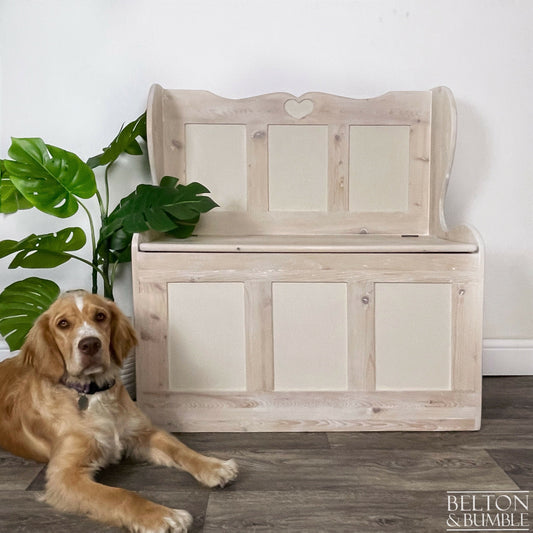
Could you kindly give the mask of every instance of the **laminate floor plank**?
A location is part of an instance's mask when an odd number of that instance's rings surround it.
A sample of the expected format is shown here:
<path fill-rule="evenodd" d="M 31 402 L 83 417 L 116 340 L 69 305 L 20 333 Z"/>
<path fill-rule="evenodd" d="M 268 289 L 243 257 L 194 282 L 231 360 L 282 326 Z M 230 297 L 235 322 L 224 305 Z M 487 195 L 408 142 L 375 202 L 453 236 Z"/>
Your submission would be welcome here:
<path fill-rule="evenodd" d="M 328 439 L 332 449 L 348 449 L 352 450 L 369 449 L 379 449 L 402 450 L 424 449 L 437 450 L 449 448 L 476 449 L 496 448 L 511 449 L 533 449 L 533 423 L 525 424 L 523 419 L 487 419 L 482 422 L 481 431 L 463 432 L 350 432 L 345 433 L 337 432 L 328 434 Z"/>
<path fill-rule="evenodd" d="M 111 465 L 105 469 L 96 476 L 97 481 L 106 485 L 113 486 L 136 491 L 143 489 L 149 491 L 170 491 L 207 492 L 209 489 L 203 487 L 191 476 L 187 473 L 174 468 L 170 468 L 162 466 L 156 466 L 144 463 L 138 464 L 126 464 L 122 463 L 117 465 Z"/>
<path fill-rule="evenodd" d="M 304 449 L 308 450 L 317 449 L 330 449 L 327 433 L 319 432 L 289 433 L 254 433 L 246 432 L 244 433 L 175 433 L 176 437 L 184 443 L 195 450 L 222 457 L 224 455 L 229 458 L 232 451 L 245 450 L 285 450 Z"/>
<path fill-rule="evenodd" d="M 25 490 L 39 473 L 43 468 L 43 464 L 32 462 L 9 454 L 3 450 L 0 459 L 0 491 Z"/>
<path fill-rule="evenodd" d="M 488 452 L 495 461 L 518 486 L 524 490 L 533 490 L 533 450 L 528 449 L 520 450 L 506 450 L 502 449 L 496 450 L 489 449 Z"/>
<path fill-rule="evenodd" d="M 365 491 L 344 492 L 342 499 L 336 491 L 293 492 L 288 495 L 283 492 L 258 493 L 248 492 L 238 499 L 236 493 L 221 494 L 210 499 L 204 532 L 214 533 L 220 531 L 229 531 L 237 533 L 254 532 L 304 532 L 315 533 L 319 532 L 372 533 L 441 533 L 447 530 L 449 515 L 447 507 L 447 494 L 440 491 L 416 492 L 402 492 L 374 491 Z M 240 512 L 235 514 L 234 508 L 239 508 Z M 496 529 L 500 531 L 511 531 L 508 529 Z"/>
<path fill-rule="evenodd" d="M 312 491 L 276 492 L 250 491 L 240 494 L 236 492 L 218 493 L 211 496 L 208 505 L 204 533 L 218 533 L 224 531 L 235 533 L 265 532 L 348 533 L 405 533 L 409 532 L 430 533 L 445 531 L 446 517 L 446 494 L 442 492 L 422 492 L 414 491 L 392 492 L 379 490 L 333 491 Z"/>
<path fill-rule="evenodd" d="M 510 490 L 517 489 L 516 485 L 495 462 L 485 450 L 444 450 L 440 451 L 404 450 L 368 450 L 331 452 L 314 450 L 293 452 L 242 452 L 234 456 L 240 467 L 240 476 L 226 491 L 281 491 L 330 490 L 347 491 L 366 487 L 370 490 L 454 490 L 495 489 Z"/>
<path fill-rule="evenodd" d="M 500 419 L 526 419 L 533 420 L 533 376 L 514 376 L 512 377 L 488 377 L 483 380 L 483 404 L 482 416 L 484 420 L 493 418 Z"/>

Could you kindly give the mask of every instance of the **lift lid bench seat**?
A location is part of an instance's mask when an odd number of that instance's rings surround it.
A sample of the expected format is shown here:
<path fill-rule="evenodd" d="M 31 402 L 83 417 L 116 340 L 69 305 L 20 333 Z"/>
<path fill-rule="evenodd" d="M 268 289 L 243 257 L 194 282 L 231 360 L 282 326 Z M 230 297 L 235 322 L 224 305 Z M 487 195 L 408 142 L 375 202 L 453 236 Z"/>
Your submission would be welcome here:
<path fill-rule="evenodd" d="M 442 86 L 428 91 L 391 92 L 375 98 L 356 99 L 315 92 L 297 96 L 282 92 L 238 99 L 224 98 L 205 91 L 165 89 L 155 84 L 150 91 L 147 114 L 147 141 L 153 182 L 158 184 L 164 176 L 178 177 L 181 183 L 201 182 L 220 206 L 202 216 L 193 236 L 183 241 L 149 231 L 133 237 L 132 260 L 135 323 L 140 335 L 137 356 L 137 401 L 155 423 L 173 431 L 431 431 L 479 429 L 481 418 L 481 365 L 484 249 L 476 230 L 464 225 L 448 228 L 444 214 L 444 202 L 455 150 L 456 112 L 452 91 Z"/>

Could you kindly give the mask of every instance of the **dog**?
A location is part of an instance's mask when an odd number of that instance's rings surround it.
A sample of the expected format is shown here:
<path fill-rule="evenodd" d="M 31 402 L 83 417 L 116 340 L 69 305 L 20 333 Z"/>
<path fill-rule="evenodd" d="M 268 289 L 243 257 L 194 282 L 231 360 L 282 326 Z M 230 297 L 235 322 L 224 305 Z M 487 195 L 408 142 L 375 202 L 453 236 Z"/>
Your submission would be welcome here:
<path fill-rule="evenodd" d="M 122 363 L 137 341 L 135 331 L 128 320 L 113 302 L 85 291 L 74 291 L 63 294 L 36 320 L 18 355 L 0 363 L 0 447 L 22 457 L 48 463 L 44 500 L 61 511 L 85 514 L 93 519 L 139 533 L 185 532 L 193 522 L 188 511 L 171 509 L 147 500 L 133 492 L 100 484 L 93 479 L 96 471 L 127 456 L 134 459 L 186 470 L 202 484 L 210 487 L 223 486 L 237 478 L 238 468 L 236 462 L 204 456 L 192 450 L 168 433 L 154 427 L 149 420 L 135 405 L 118 377 Z"/>

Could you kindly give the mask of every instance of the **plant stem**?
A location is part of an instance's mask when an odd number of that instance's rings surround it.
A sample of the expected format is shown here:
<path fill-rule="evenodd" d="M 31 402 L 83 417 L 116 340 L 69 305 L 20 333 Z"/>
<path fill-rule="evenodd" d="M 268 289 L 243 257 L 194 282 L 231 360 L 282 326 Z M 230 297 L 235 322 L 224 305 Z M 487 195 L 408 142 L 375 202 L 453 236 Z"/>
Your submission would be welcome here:
<path fill-rule="evenodd" d="M 89 261 L 79 256 L 72 254 L 64 253 L 64 255 L 82 262 L 88 265 L 92 268 L 93 274 L 99 274 L 102 278 L 104 286 L 104 290 L 107 297 L 110 293 L 112 296 L 112 288 L 111 284 L 107 278 L 106 273 L 96 265 Z"/>
<path fill-rule="evenodd" d="M 92 251 L 92 263 L 76 256 L 72 256 L 77 258 L 88 264 L 92 267 L 92 293 L 95 294 L 98 292 L 97 274 L 98 269 L 96 238 L 93 219 L 89 211 L 85 205 L 81 202 L 78 203 L 85 211 L 88 217 L 90 226 L 91 233 Z M 104 285 L 106 280 L 104 274 L 100 271 L 101 274 L 104 279 Z"/>
<path fill-rule="evenodd" d="M 101 196 L 99 191 L 97 189 L 96 194 L 100 209 L 100 216 L 102 220 L 106 217 L 105 208 L 102 197 Z"/>
<path fill-rule="evenodd" d="M 104 296 L 113 300 L 114 271 L 110 272 L 110 262 L 109 239 L 107 239 L 106 245 L 100 248 L 100 253 L 102 260 L 102 266 L 104 282 Z M 106 166 L 104 176 L 105 207 L 101 209 L 101 227 L 104 227 L 107 221 L 109 213 L 110 196 L 109 189 L 109 172 L 113 162 L 111 162 Z"/>
<path fill-rule="evenodd" d="M 107 298 L 113 299 L 112 292 L 112 287 L 113 283 L 110 279 L 109 266 L 109 255 L 110 257 L 109 248 L 109 239 L 106 239 L 105 244 L 102 248 L 101 254 L 102 256 L 102 270 L 104 271 L 108 284 L 111 288 L 109 293 L 104 285 L 104 296 L 109 297 Z"/>
<path fill-rule="evenodd" d="M 113 162 L 112 162 L 106 166 L 104 178 L 106 203 L 104 215 L 106 219 L 107 218 L 109 211 L 110 196 L 109 193 L 109 179 L 108 174 L 110 169 L 113 164 Z"/>

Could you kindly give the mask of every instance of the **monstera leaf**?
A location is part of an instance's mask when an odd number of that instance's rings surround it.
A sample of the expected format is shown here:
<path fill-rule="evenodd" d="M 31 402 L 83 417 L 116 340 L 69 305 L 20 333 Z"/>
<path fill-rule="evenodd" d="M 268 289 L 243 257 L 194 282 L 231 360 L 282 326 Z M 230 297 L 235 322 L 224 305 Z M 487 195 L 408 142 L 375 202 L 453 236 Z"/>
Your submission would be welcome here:
<path fill-rule="evenodd" d="M 64 218 L 72 216 L 78 209 L 78 201 L 76 197 L 87 199 L 92 197 L 96 192 L 96 183 L 94 174 L 91 168 L 87 165 L 76 155 L 60 148 L 45 144 L 41 138 L 13 138 L 8 154 L 13 159 L 4 161 L 6 170 L 12 183 L 27 201 L 45 213 L 58 217 Z"/>
<path fill-rule="evenodd" d="M 133 234 L 151 229 L 160 232 L 165 232 L 177 238 L 185 238 L 191 235 L 202 214 L 218 206 L 210 197 L 203 195 L 210 192 L 207 188 L 196 182 L 186 185 L 178 184 L 178 178 L 168 177 L 162 178 L 159 186 L 142 184 L 138 186 L 134 192 L 122 200 L 116 208 L 109 216 L 101 230 L 99 247 L 107 246 L 112 253 L 115 260 L 121 262 L 130 260 L 129 249 Z"/>
<path fill-rule="evenodd" d="M 8 268 L 52 268 L 60 265 L 72 258 L 72 254 L 67 253 L 81 249 L 86 244 L 86 237 L 84 231 L 80 228 L 72 227 L 63 229 L 56 233 L 37 235 L 33 234 L 19 241 L 9 240 L 0 241 L 0 258 L 17 253 Z"/>
<path fill-rule="evenodd" d="M 143 113 L 139 118 L 123 127 L 109 146 L 103 149 L 103 153 L 90 158 L 87 162 L 88 166 L 95 168 L 103 165 L 107 165 L 115 161 L 123 152 L 132 155 L 142 155 L 142 150 L 137 140 L 140 137 L 146 140 L 146 113 Z"/>
<path fill-rule="evenodd" d="M 60 290 L 57 284 L 52 281 L 35 277 L 31 277 L 24 280 L 15 282 L 6 288 L 0 295 L 0 332 L 8 344 L 11 351 L 20 349 L 27 334 L 35 321 L 59 296 Z"/>
<path fill-rule="evenodd" d="M 13 213 L 19 210 L 28 209 L 33 207 L 33 205 L 25 199 L 19 191 L 14 186 L 5 168 L 3 160 L 0 160 L 0 213 L 8 214 Z"/>

